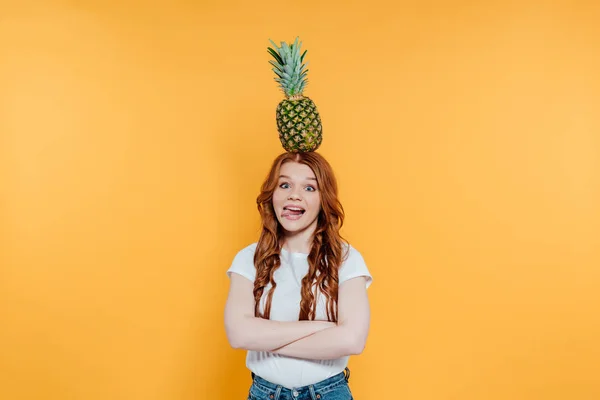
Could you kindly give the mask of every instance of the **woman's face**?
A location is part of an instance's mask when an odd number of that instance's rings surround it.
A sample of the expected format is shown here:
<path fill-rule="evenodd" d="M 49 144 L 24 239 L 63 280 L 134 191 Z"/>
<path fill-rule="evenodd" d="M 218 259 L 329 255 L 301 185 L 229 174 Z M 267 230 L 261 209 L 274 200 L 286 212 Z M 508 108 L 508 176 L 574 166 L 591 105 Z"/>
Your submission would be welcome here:
<path fill-rule="evenodd" d="M 273 207 L 276 215 L 279 222 L 288 233 L 296 233 L 307 229 L 316 227 L 318 215 L 321 209 L 320 194 L 315 174 L 309 166 L 299 163 L 291 161 L 283 164 L 280 169 L 280 174 L 277 186 L 273 194 Z"/>

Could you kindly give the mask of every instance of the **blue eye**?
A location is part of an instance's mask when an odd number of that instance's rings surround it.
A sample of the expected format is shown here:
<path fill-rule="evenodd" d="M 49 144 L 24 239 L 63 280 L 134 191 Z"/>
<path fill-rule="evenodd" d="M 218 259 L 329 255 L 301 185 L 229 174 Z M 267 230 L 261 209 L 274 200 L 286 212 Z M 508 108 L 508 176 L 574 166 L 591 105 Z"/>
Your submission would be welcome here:
<path fill-rule="evenodd" d="M 289 188 L 289 183 L 285 182 L 279 185 L 279 187 L 285 189 Z M 307 186 L 308 191 L 313 192 L 317 190 L 314 186 L 308 185 L 310 186 Z"/>

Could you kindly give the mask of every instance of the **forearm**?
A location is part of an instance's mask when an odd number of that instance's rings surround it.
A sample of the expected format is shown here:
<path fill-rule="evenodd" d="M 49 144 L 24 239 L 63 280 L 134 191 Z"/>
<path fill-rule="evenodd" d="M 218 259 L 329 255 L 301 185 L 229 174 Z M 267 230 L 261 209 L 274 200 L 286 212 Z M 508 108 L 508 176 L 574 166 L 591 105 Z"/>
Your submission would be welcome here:
<path fill-rule="evenodd" d="M 306 338 L 318 332 L 334 326 L 332 322 L 322 321 L 276 321 L 253 317 L 245 317 L 240 319 L 234 324 L 230 324 L 227 330 L 228 337 L 231 345 L 235 348 L 257 351 L 272 351 L 275 349 L 280 348 L 300 339 Z"/>
<path fill-rule="evenodd" d="M 315 360 L 334 359 L 354 354 L 359 354 L 364 349 L 364 342 L 358 338 L 350 327 L 342 325 L 338 325 L 318 332 L 277 349 L 272 353 L 288 356 Z"/>

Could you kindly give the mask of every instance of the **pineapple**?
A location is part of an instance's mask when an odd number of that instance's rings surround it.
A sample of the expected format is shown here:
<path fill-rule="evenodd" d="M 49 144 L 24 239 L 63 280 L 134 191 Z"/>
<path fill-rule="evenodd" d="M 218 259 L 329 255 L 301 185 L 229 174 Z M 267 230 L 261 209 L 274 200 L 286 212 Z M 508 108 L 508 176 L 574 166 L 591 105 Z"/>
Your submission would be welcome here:
<path fill-rule="evenodd" d="M 268 47 L 268 51 L 276 61 L 269 60 L 277 77 L 275 78 L 286 97 L 278 105 L 276 111 L 276 118 L 280 141 L 285 150 L 289 152 L 306 152 L 315 151 L 320 145 L 322 141 L 322 126 L 319 114 L 313 101 L 302 94 L 307 83 L 306 76 L 308 69 L 304 69 L 309 63 L 302 64 L 306 51 L 300 55 L 300 44 L 297 37 L 292 45 L 282 42 L 280 48 L 271 40 L 275 49 Z"/>

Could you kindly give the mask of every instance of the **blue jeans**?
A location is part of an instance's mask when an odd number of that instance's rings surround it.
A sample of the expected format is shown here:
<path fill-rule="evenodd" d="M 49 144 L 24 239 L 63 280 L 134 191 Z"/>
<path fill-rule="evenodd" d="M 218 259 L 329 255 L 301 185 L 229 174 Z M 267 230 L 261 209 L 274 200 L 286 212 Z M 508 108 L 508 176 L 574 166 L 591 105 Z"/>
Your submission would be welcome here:
<path fill-rule="evenodd" d="M 345 371 L 329 378 L 314 384 L 291 389 L 288 389 L 270 382 L 252 373 L 253 382 L 250 388 L 248 400 L 353 400 L 352 394 L 348 385 L 350 375 L 350 371 L 347 367 Z"/>

